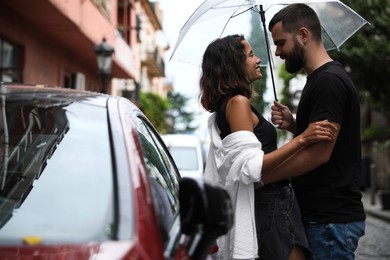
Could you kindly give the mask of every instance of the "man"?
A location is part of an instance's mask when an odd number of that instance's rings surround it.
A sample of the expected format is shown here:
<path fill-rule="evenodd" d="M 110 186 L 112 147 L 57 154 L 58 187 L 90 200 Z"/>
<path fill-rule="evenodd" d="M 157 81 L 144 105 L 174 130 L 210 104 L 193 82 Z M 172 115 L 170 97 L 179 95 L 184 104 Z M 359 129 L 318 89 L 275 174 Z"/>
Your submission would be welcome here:
<path fill-rule="evenodd" d="M 332 142 L 319 142 L 299 151 L 290 158 L 291 162 L 280 165 L 274 173 L 261 177 L 265 184 L 279 179 L 292 178 L 292 183 L 301 211 L 309 246 L 312 251 L 312 259 L 354 259 L 354 252 L 357 247 L 359 238 L 364 235 L 365 225 L 365 214 L 361 200 L 360 183 L 361 144 L 360 137 L 360 106 L 354 85 L 340 63 L 331 59 L 325 49 L 321 39 L 321 28 L 319 20 L 315 12 L 305 4 L 294 4 L 286 7 L 274 15 L 269 24 L 276 50 L 275 54 L 285 60 L 286 70 L 292 74 L 302 69 L 307 75 L 307 80 L 301 96 L 295 120 L 287 107 L 275 101 L 272 107 L 272 122 L 281 128 L 288 130 L 296 136 L 301 133 L 308 127 L 309 123 L 326 119 L 336 124 L 338 129 L 337 138 Z M 297 172 L 307 172 L 304 174 L 297 174 Z"/>

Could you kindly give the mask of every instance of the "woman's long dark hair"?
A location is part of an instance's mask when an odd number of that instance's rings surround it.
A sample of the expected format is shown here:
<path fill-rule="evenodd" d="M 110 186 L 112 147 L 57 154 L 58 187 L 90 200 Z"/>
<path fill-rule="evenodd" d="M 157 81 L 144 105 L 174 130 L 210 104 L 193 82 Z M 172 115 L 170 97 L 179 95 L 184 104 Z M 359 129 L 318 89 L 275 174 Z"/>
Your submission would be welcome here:
<path fill-rule="evenodd" d="M 202 70 L 200 80 L 200 102 L 205 109 L 210 112 L 215 112 L 220 101 L 229 96 L 240 94 L 249 98 L 251 97 L 252 93 L 250 86 L 250 82 L 246 81 L 246 69 L 245 65 L 246 59 L 246 55 L 243 42 L 245 39 L 243 35 L 230 35 L 223 38 L 217 39 L 210 43 L 204 53 L 202 63 Z"/>

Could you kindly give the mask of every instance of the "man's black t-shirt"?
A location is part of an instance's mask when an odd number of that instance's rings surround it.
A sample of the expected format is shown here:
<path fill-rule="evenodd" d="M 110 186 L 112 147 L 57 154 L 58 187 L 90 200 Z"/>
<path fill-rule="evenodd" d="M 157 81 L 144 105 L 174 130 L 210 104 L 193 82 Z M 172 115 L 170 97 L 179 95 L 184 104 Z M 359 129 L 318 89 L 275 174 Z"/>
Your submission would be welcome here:
<path fill-rule="evenodd" d="M 296 135 L 300 134 L 307 128 L 309 123 L 325 119 L 340 124 L 341 128 L 329 162 L 304 175 L 293 178 L 292 182 L 301 211 L 304 222 L 327 223 L 337 223 L 359 221 L 366 219 L 361 199 L 360 184 L 361 162 L 360 115 L 360 106 L 356 90 L 353 83 L 339 62 L 333 61 L 323 65 L 308 76 L 307 81 L 302 93 L 296 116 L 297 130 Z"/>

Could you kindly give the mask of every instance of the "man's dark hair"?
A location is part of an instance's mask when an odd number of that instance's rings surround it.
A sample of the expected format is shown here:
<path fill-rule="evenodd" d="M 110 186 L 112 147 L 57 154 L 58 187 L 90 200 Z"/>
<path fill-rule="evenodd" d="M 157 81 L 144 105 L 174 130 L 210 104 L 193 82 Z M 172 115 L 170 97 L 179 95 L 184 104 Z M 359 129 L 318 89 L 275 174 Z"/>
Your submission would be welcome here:
<path fill-rule="evenodd" d="M 319 41 L 321 40 L 321 27 L 319 19 L 317 15 L 313 9 L 307 5 L 298 3 L 299 4 L 292 4 L 287 6 L 276 13 L 270 21 L 268 29 L 271 31 L 275 24 L 282 21 L 283 31 L 290 33 L 296 33 L 301 27 L 305 27 L 312 32 L 313 38 L 314 40 Z"/>

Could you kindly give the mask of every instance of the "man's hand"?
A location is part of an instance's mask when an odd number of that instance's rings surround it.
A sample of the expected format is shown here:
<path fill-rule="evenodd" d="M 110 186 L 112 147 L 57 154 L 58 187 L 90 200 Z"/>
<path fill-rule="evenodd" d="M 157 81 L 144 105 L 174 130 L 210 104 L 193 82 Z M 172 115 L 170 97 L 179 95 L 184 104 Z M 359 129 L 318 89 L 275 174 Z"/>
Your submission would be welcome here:
<path fill-rule="evenodd" d="M 274 125 L 278 125 L 278 128 L 283 129 L 285 129 L 293 133 L 295 130 L 295 120 L 290 110 L 287 106 L 283 105 L 276 101 L 274 101 L 274 105 L 271 106 L 271 120 Z"/>

